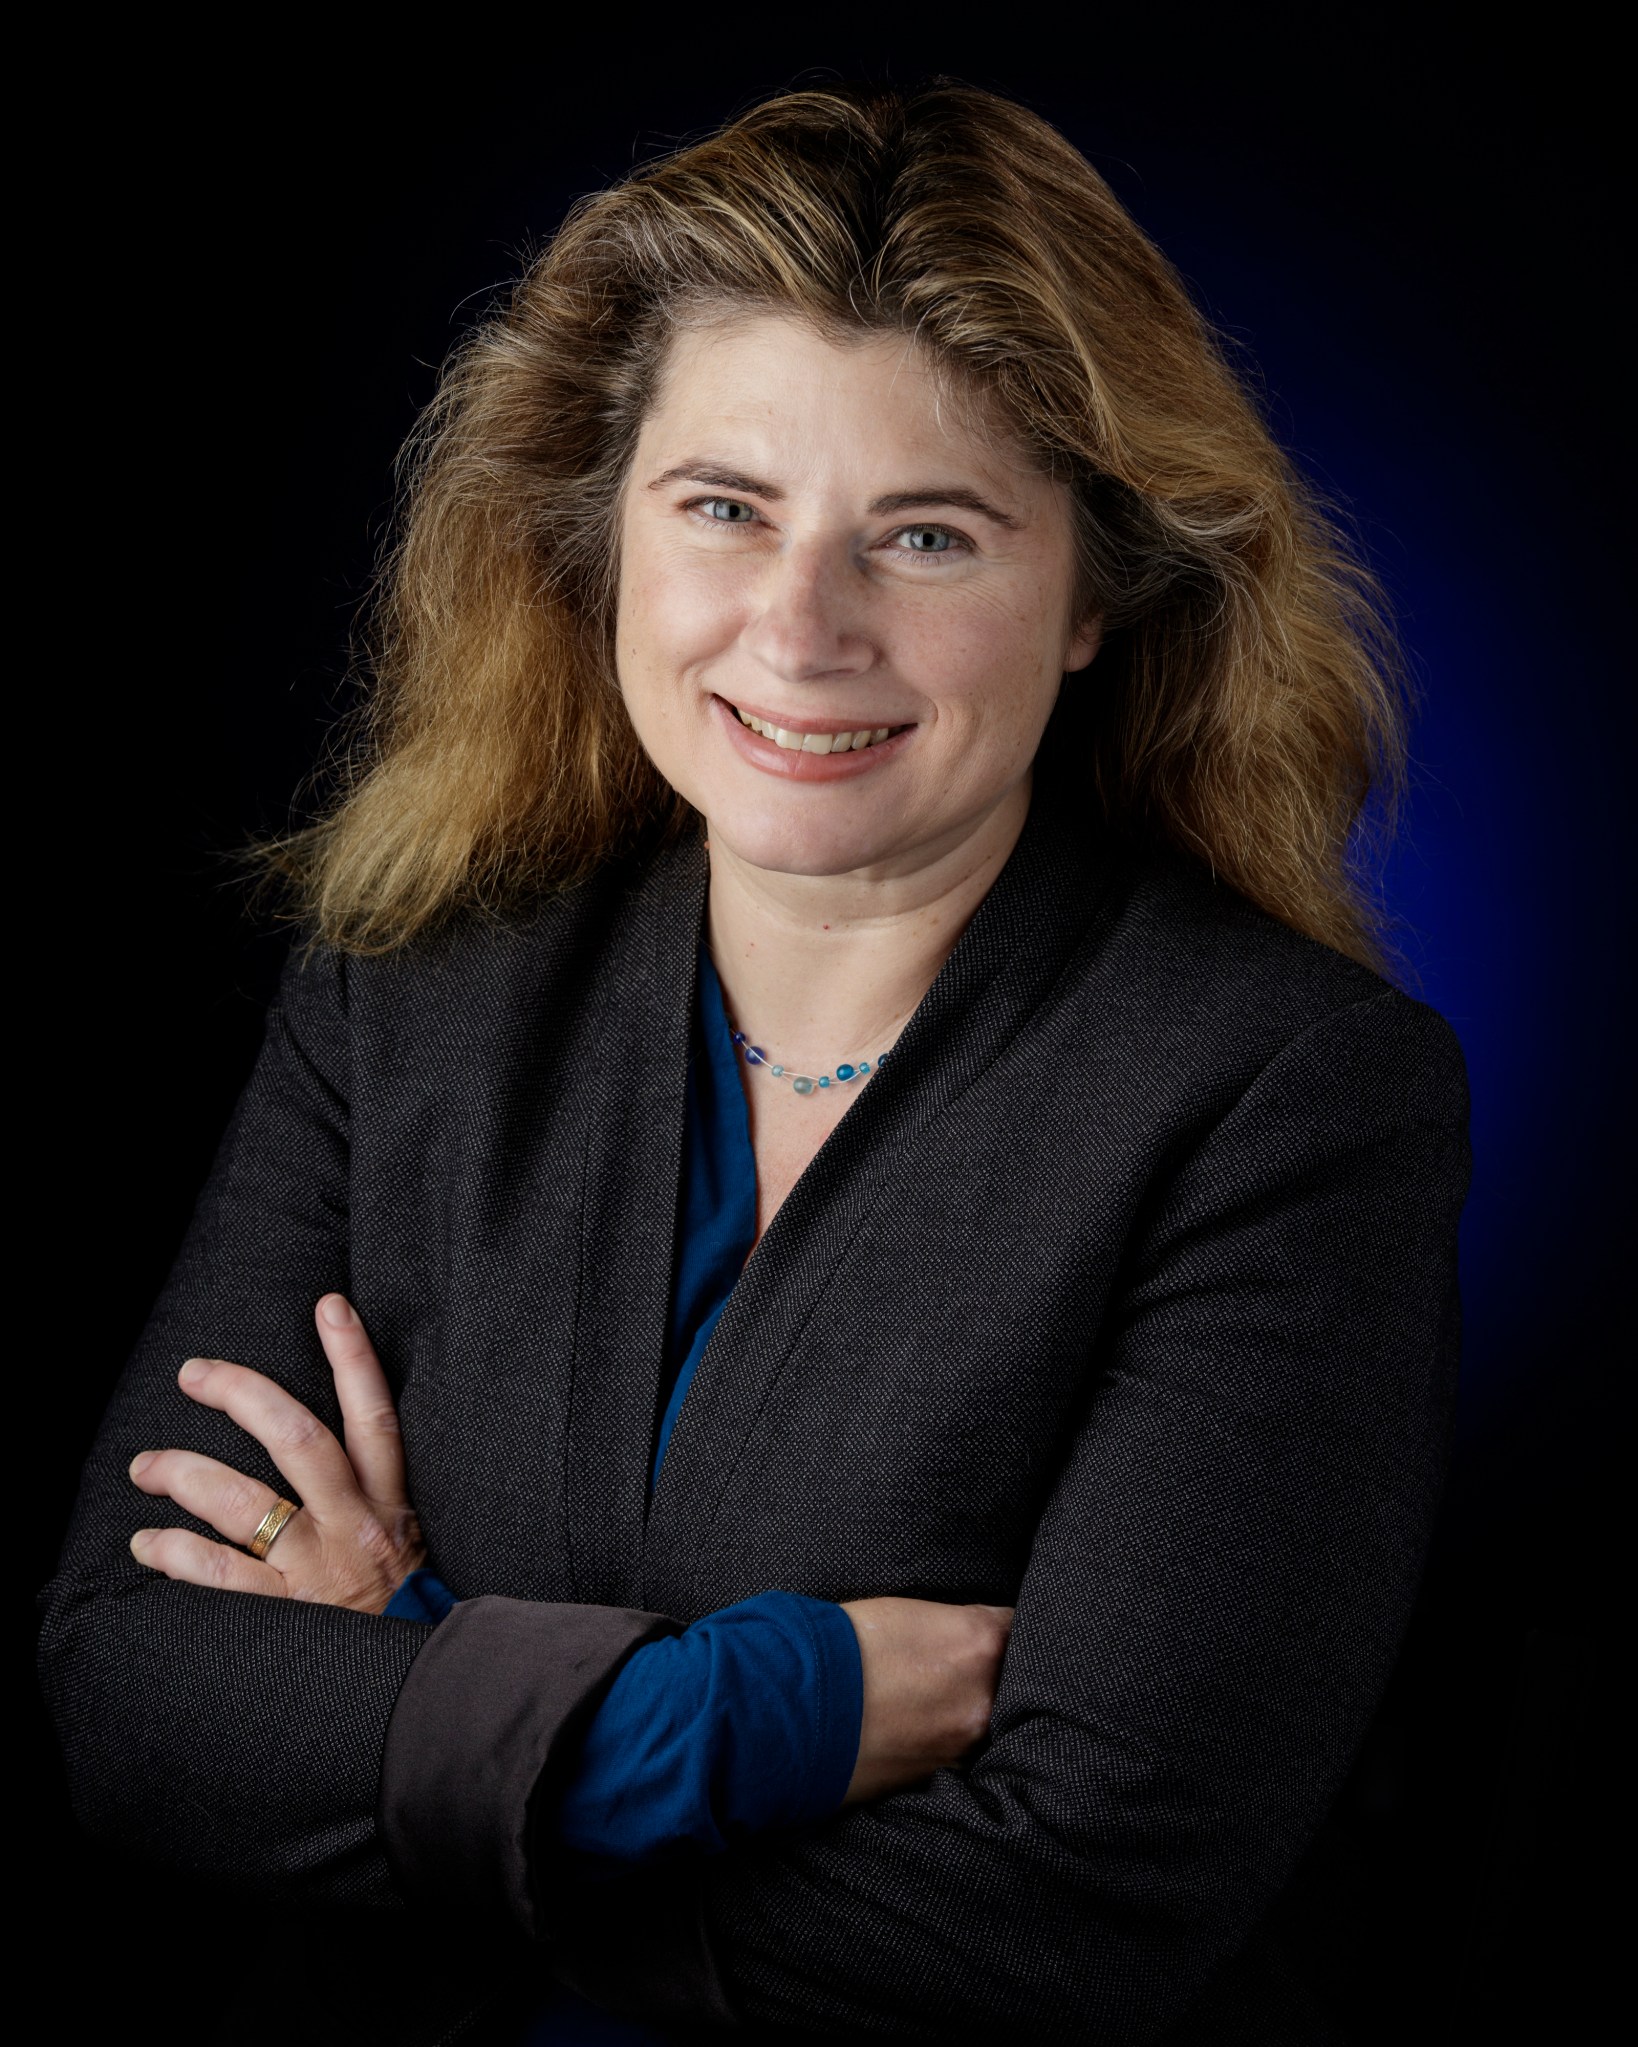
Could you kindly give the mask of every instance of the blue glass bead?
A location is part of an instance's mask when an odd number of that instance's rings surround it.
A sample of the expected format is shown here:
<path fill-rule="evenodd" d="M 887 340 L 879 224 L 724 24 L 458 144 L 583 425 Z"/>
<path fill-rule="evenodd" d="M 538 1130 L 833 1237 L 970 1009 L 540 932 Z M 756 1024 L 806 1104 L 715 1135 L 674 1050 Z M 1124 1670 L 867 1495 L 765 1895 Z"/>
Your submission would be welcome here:
<path fill-rule="evenodd" d="M 746 1047 L 744 1055 L 747 1063 L 754 1065 L 766 1064 L 767 1056 L 763 1048 L 752 1045 Z"/>
<path fill-rule="evenodd" d="M 774 1064 L 769 1069 L 772 1076 L 776 1078 L 782 1078 L 786 1070 L 782 1064 Z"/>
<path fill-rule="evenodd" d="M 871 1070 L 871 1063 L 868 1061 L 861 1061 L 857 1071 L 861 1077 L 868 1075 Z"/>
<path fill-rule="evenodd" d="M 839 1082 L 846 1082 L 855 1077 L 855 1069 L 851 1064 L 843 1063 L 836 1070 L 836 1077 Z"/>
<path fill-rule="evenodd" d="M 814 1092 L 816 1084 L 813 1078 L 806 1076 L 797 1076 L 793 1078 L 792 1084 L 794 1091 L 800 1095 L 807 1095 Z"/>
<path fill-rule="evenodd" d="M 828 1089 L 831 1085 L 831 1077 L 828 1075 L 824 1075 L 819 1078 L 818 1084 L 821 1089 Z"/>
<path fill-rule="evenodd" d="M 743 1032 L 736 1030 L 731 1030 L 730 1034 L 732 1042 L 737 1046 L 742 1045 L 746 1042 L 745 1035 Z"/>

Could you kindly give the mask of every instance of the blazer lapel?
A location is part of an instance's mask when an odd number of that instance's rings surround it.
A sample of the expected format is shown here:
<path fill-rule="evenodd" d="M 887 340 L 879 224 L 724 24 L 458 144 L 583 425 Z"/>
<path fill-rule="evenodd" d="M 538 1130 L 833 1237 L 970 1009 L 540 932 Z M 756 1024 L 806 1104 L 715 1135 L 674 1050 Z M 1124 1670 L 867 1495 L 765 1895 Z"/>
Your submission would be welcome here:
<path fill-rule="evenodd" d="M 703 844 L 690 839 L 661 853 L 635 883 L 615 918 L 602 981 L 596 1070 L 587 1077 L 596 1097 L 585 1164 L 579 1298 L 566 1443 L 567 1532 L 576 1596 L 589 1603 L 636 1604 L 673 1273 L 690 1030 L 708 874 Z"/>
<path fill-rule="evenodd" d="M 1081 816 L 1038 791 L 1017 847 L 901 1037 L 888 1067 L 872 1078 L 788 1195 L 738 1281 L 694 1375 L 672 1434 L 645 1530 L 637 1603 L 661 1588 L 671 1600 L 692 1582 L 691 1553 L 705 1535 L 757 1419 L 784 1372 L 799 1371 L 802 1337 L 876 1202 L 913 1154 L 918 1132 L 947 1111 L 967 1087 L 1023 1032 L 1107 894 L 1114 863 Z M 681 1126 L 681 1101 L 670 1110 L 670 1123 Z M 697 917 L 687 940 L 697 945 Z"/>

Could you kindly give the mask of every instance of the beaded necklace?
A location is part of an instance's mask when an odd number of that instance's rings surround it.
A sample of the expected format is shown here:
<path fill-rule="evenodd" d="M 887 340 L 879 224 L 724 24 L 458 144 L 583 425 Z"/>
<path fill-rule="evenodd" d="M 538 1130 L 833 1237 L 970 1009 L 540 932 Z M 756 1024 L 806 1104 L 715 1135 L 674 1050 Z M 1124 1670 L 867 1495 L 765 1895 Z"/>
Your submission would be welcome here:
<path fill-rule="evenodd" d="M 749 1066 L 765 1068 L 774 1079 L 789 1079 L 794 1092 L 804 1096 L 868 1076 L 872 1070 L 886 1065 L 889 1054 L 883 1053 L 873 1062 L 862 1058 L 857 1064 L 844 1062 L 837 1065 L 834 1076 L 828 1073 L 817 1076 L 790 1073 L 783 1064 L 771 1062 L 765 1050 L 751 1043 L 745 1034 L 729 1025 L 730 1038 Z"/>

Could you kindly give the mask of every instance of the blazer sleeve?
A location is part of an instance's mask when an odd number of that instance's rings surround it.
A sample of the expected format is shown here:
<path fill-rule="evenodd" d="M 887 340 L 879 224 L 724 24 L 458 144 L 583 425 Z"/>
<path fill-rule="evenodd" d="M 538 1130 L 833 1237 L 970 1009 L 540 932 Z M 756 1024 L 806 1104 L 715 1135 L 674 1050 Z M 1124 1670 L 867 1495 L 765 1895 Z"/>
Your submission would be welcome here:
<path fill-rule="evenodd" d="M 1284 1048 L 1221 1120 L 1152 1190 L 1092 1359 L 1087 1398 L 1036 1528 L 986 1746 L 966 1768 L 630 1891 L 566 1904 L 558 1973 L 607 2009 L 659 2020 L 706 2016 L 823 2037 L 1143 2042 L 1160 2039 L 1252 1935 L 1327 1811 L 1385 1685 L 1411 1608 L 1442 1483 L 1457 1361 L 1456 1230 L 1469 1172 L 1466 1082 L 1456 1041 L 1436 1014 L 1390 991 L 1329 1016 Z"/>
<path fill-rule="evenodd" d="M 142 1448 L 189 1446 L 280 1486 L 278 1474 L 255 1439 L 180 1394 L 174 1376 L 187 1355 L 225 1356 L 266 1371 L 339 1432 L 332 1380 L 312 1324 L 312 1305 L 327 1289 L 349 1290 L 349 1051 L 346 967 L 323 952 L 288 967 L 257 1064 L 230 1122 L 175 1266 L 113 1397 L 88 1460 L 58 1573 L 41 1595 L 40 1677 L 62 1746 L 77 1817 L 92 1836 L 132 1853 L 284 1898 L 392 1908 L 400 1902 L 375 1817 L 382 1753 L 395 1701 L 419 1653 L 443 1634 L 409 1621 L 172 1582 L 135 1564 L 127 1545 L 136 1527 L 168 1522 L 202 1527 L 169 1503 L 138 1494 L 126 1470 Z M 537 1772 L 562 1739 L 574 1734 L 631 1651 L 678 1628 L 665 1617 L 600 1607 L 530 1610 L 531 1719 L 518 1735 Z M 510 1601 L 476 1600 L 494 1632 L 518 1632 Z"/>

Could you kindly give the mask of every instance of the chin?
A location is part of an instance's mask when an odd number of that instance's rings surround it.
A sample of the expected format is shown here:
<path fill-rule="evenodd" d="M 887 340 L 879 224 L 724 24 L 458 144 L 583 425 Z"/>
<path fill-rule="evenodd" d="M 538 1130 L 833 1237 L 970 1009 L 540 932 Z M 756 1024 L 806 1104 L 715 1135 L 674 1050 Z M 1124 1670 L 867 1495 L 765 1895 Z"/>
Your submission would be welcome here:
<path fill-rule="evenodd" d="M 847 830 L 788 818 L 728 816 L 711 819 L 711 836 L 747 864 L 771 872 L 805 877 L 840 876 L 889 861 L 904 850 L 903 830 Z"/>

